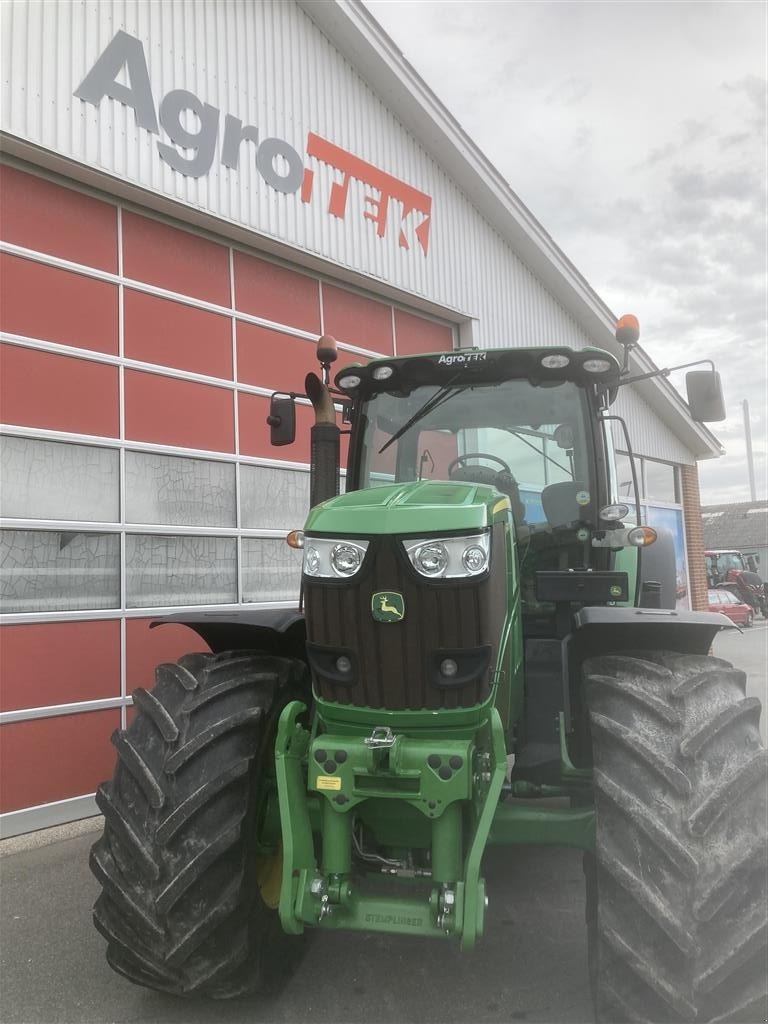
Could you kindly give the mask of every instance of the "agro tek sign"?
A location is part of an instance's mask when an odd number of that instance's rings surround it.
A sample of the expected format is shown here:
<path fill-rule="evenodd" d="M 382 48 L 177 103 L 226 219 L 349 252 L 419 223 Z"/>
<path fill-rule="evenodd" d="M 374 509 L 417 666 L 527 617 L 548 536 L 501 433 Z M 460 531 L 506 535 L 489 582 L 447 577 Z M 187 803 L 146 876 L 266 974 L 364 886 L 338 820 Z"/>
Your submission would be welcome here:
<path fill-rule="evenodd" d="M 174 170 L 189 177 L 200 178 L 210 171 L 215 159 L 222 112 L 187 90 L 175 89 L 164 95 L 156 112 L 143 43 L 120 29 L 73 94 L 82 100 L 98 107 L 105 96 L 133 109 L 137 126 L 157 135 L 163 130 L 171 143 L 157 140 L 158 155 Z M 432 198 L 426 194 L 310 131 L 307 136 L 306 157 L 328 165 L 341 175 L 330 186 L 328 212 L 341 219 L 345 218 L 351 180 L 355 179 L 365 186 L 363 217 L 375 223 L 379 238 L 386 235 L 391 205 L 398 207 L 395 226 L 400 247 L 410 248 L 406 227 L 412 232 L 425 255 L 428 251 Z M 272 137 L 260 140 L 257 126 L 243 123 L 237 116 L 226 113 L 218 161 L 231 171 L 237 171 L 243 142 L 254 145 L 256 166 L 266 184 L 280 193 L 291 194 L 300 193 L 301 202 L 310 203 L 313 197 L 315 171 L 287 141 Z M 189 110 L 196 116 L 200 124 L 196 132 L 185 127 L 184 116 Z M 129 84 L 123 84 L 117 80 L 124 68 Z"/>

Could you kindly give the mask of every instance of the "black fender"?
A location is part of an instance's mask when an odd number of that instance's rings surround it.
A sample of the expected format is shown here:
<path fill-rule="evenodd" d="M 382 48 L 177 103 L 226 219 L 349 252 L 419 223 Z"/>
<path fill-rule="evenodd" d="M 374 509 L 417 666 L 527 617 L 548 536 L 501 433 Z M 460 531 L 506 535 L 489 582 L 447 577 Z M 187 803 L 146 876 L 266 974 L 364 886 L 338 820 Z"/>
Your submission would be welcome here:
<path fill-rule="evenodd" d="M 610 607 L 583 607 L 573 616 L 573 628 L 569 638 L 570 654 L 580 663 L 587 657 L 624 651 L 661 650 L 695 654 L 707 654 L 717 633 L 723 628 L 737 628 L 726 616 L 716 613 L 669 609 Z"/>
<path fill-rule="evenodd" d="M 214 653 L 236 650 L 254 650 L 296 658 L 306 661 L 306 626 L 303 612 L 296 608 L 278 608 L 274 609 L 244 609 L 236 611 L 191 613 L 186 612 L 165 616 L 152 622 L 150 628 L 154 628 L 171 623 L 187 626 L 201 637 Z"/>
<path fill-rule="evenodd" d="M 641 657 L 643 651 L 663 651 L 707 655 L 718 632 L 723 629 L 737 628 L 724 614 L 660 608 L 594 606 L 582 608 L 573 615 L 571 632 L 562 640 L 563 696 L 566 732 L 571 733 L 574 727 L 579 735 L 571 752 L 576 754 L 580 763 L 587 763 L 592 754 L 584 755 L 590 749 L 583 692 L 583 665 L 586 659 L 602 655 L 631 652 Z"/>

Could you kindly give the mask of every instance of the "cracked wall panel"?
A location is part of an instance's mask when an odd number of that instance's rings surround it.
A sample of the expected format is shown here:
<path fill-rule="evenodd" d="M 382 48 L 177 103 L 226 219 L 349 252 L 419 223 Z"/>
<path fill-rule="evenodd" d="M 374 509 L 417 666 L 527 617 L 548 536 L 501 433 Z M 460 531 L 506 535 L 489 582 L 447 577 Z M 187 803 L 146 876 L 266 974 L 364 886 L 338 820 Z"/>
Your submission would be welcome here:
<path fill-rule="evenodd" d="M 309 474 L 301 471 L 260 466 L 243 466 L 240 471 L 241 517 L 242 527 L 246 529 L 295 529 L 303 526 L 309 507 Z"/>
<path fill-rule="evenodd" d="M 130 535 L 126 537 L 127 607 L 154 607 L 235 603 L 237 599 L 237 564 L 235 539 L 226 537 Z"/>
<path fill-rule="evenodd" d="M 6 436 L 0 439 L 0 515 L 11 518 L 69 520 L 85 522 L 116 522 L 119 518 L 119 453 L 113 449 Z"/>
<path fill-rule="evenodd" d="M 144 523 L 175 526 L 235 527 L 236 520 L 235 468 L 233 464 L 139 452 L 126 452 L 125 468 L 126 504 L 126 521 L 130 523 Z"/>
<path fill-rule="evenodd" d="M 264 601 L 298 601 L 302 558 L 302 552 L 289 547 L 284 540 L 276 538 L 243 538 L 242 545 L 243 600 L 246 603 Z"/>
<path fill-rule="evenodd" d="M 2 530 L 0 534 L 0 611 L 7 613 L 51 611 L 69 611 L 120 607 L 119 536 L 111 534 L 33 530 Z"/>

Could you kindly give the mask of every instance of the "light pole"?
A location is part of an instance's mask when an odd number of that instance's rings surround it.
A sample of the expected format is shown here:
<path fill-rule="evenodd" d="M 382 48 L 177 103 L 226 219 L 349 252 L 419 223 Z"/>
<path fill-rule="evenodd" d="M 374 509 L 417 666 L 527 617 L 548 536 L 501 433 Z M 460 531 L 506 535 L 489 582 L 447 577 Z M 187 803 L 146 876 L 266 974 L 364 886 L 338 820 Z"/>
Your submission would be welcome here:
<path fill-rule="evenodd" d="M 747 460 L 750 490 L 750 501 L 756 502 L 756 492 L 754 466 L 752 446 L 749 406 L 748 399 L 742 401 Z"/>

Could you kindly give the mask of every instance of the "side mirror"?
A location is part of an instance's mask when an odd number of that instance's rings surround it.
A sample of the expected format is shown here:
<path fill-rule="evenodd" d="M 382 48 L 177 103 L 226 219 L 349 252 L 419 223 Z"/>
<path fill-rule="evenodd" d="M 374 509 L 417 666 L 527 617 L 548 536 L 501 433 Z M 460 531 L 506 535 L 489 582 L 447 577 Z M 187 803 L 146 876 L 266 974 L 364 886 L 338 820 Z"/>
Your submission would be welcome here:
<path fill-rule="evenodd" d="M 573 427 L 569 424 L 561 424 L 555 430 L 553 434 L 553 438 L 558 447 L 563 450 L 573 449 L 575 446 L 575 440 Z"/>
<path fill-rule="evenodd" d="M 270 411 L 267 422 L 270 427 L 270 437 L 272 446 L 282 446 L 290 444 L 295 440 L 296 432 L 295 399 L 293 395 L 287 395 L 275 392 L 271 397 L 270 404 Z"/>
<path fill-rule="evenodd" d="M 725 420 L 726 416 L 723 393 L 719 374 L 714 370 L 697 370 L 686 373 L 686 386 L 688 403 L 693 419 L 698 422 L 712 422 Z"/>

